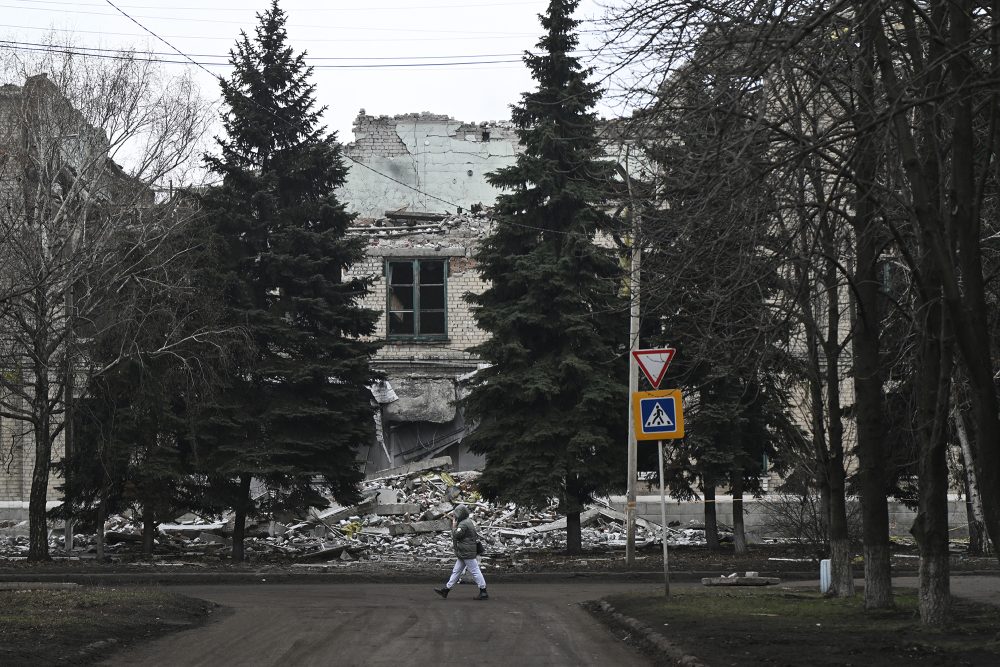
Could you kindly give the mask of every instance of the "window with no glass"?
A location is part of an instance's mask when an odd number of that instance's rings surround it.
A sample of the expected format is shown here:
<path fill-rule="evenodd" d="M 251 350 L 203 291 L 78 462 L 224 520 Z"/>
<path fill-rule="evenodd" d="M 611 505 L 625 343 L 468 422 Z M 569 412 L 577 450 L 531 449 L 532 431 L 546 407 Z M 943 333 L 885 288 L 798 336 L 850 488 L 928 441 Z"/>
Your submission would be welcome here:
<path fill-rule="evenodd" d="M 414 259 L 410 260 L 391 260 L 387 262 L 388 284 L 388 302 L 387 333 L 389 337 L 429 337 L 444 338 L 446 334 L 446 259 Z"/>

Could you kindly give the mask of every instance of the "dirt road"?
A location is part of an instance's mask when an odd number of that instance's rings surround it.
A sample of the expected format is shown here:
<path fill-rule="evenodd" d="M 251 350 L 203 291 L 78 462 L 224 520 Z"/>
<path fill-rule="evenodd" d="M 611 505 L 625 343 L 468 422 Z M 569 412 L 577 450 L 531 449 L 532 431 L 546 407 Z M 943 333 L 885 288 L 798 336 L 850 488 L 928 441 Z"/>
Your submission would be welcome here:
<path fill-rule="evenodd" d="M 616 592 L 650 590 L 651 584 L 603 584 L 582 582 L 562 584 L 513 584 L 492 586 L 490 601 L 474 601 L 475 585 L 457 585 L 447 600 L 440 599 L 427 584 L 282 585 L 170 587 L 180 593 L 213 601 L 228 608 L 206 626 L 178 633 L 115 655 L 108 665 L 168 665 L 172 666 L 265 665 L 303 666 L 314 665 L 475 665 L 479 666 L 590 665 L 649 665 L 643 657 L 626 647 L 576 603 Z"/>

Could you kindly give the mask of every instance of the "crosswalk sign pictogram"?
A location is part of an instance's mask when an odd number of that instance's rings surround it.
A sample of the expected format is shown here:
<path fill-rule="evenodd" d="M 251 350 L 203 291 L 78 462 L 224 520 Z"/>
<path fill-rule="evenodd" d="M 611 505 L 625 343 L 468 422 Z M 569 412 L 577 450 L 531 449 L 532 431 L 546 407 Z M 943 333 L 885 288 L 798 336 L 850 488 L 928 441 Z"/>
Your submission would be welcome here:
<path fill-rule="evenodd" d="M 676 439 L 684 437 L 684 428 L 681 391 L 676 390 L 668 390 L 633 393 L 633 417 L 635 428 L 636 440 Z"/>

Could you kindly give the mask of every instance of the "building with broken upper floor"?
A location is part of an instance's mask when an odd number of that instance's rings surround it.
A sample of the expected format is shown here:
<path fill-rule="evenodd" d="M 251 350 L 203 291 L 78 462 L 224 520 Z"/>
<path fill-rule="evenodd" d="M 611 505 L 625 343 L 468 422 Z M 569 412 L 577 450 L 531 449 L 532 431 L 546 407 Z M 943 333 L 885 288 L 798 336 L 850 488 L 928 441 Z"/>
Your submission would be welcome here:
<path fill-rule="evenodd" d="M 366 454 L 366 469 L 368 473 L 435 456 L 449 455 L 459 470 L 480 468 L 484 459 L 469 452 L 462 444 L 468 427 L 458 400 L 463 397 L 463 382 L 482 365 L 470 348 L 486 340 L 486 334 L 477 327 L 465 294 L 481 292 L 484 286 L 473 259 L 479 241 L 489 232 L 490 220 L 482 214 L 449 215 L 394 213 L 378 220 L 360 220 L 350 232 L 367 237 L 367 259 L 350 269 L 350 274 L 375 278 L 363 305 L 381 312 L 374 337 L 384 342 L 372 365 L 387 378 L 374 392 L 380 408 L 377 418 L 377 441 Z"/>
<path fill-rule="evenodd" d="M 460 471 L 480 467 L 484 461 L 461 445 L 468 428 L 458 401 L 466 381 L 483 363 L 469 350 L 487 337 L 477 326 L 464 296 L 485 289 L 473 259 L 479 242 L 490 231 L 489 217 L 471 211 L 493 206 L 500 191 L 487 182 L 486 174 L 514 164 L 521 149 L 515 129 L 509 122 L 464 123 L 445 115 L 421 113 L 374 117 L 361 110 L 354 123 L 355 140 L 343 147 L 350 169 L 346 183 L 338 193 L 345 205 L 359 215 L 351 232 L 368 237 L 367 260 L 349 270 L 352 275 L 375 276 L 372 292 L 364 304 L 381 313 L 375 337 L 385 343 L 373 365 L 385 374 L 388 382 L 375 392 L 380 408 L 377 443 L 366 453 L 368 473 L 423 458 L 448 454 Z M 622 129 L 610 123 L 603 127 L 609 157 L 631 170 L 644 167 L 622 139 Z"/>
<path fill-rule="evenodd" d="M 362 109 L 354 122 L 354 141 L 344 146 L 344 153 L 351 167 L 345 184 L 338 194 L 347 207 L 363 218 L 379 218 L 388 210 L 405 210 L 413 212 L 455 212 L 456 206 L 466 210 L 476 204 L 491 205 L 500 192 L 486 181 L 486 174 L 514 163 L 521 146 L 511 123 L 504 122 L 465 123 L 443 115 L 424 112 L 391 116 L 370 116 Z"/>

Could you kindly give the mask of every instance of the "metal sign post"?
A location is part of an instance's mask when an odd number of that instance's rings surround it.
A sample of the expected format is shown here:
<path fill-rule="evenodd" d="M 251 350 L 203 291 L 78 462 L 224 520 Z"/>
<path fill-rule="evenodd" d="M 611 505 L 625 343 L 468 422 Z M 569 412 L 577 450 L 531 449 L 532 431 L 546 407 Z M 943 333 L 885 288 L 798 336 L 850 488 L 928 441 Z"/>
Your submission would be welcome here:
<path fill-rule="evenodd" d="M 663 440 L 658 440 L 659 466 L 659 477 L 662 533 L 663 553 L 664 585 L 664 593 L 665 597 L 669 597 L 670 593 L 668 550 L 667 539 L 667 531 L 666 508 L 665 492 L 664 469 L 664 447 Z"/>
<path fill-rule="evenodd" d="M 653 387 L 655 391 L 643 392 L 632 390 L 632 418 L 630 426 L 630 439 L 633 432 L 636 440 L 658 440 L 659 477 L 664 578 L 664 597 L 670 596 L 666 509 L 664 459 L 664 439 L 684 438 L 684 423 L 681 391 L 676 389 L 657 391 L 675 354 L 675 349 L 667 347 L 658 349 L 633 350 L 632 355 L 639 368 Z M 628 500 L 635 500 L 630 495 Z"/>
<path fill-rule="evenodd" d="M 633 396 L 633 419 L 637 440 L 658 440 L 659 473 L 664 575 L 664 595 L 669 598 L 669 561 L 667 539 L 666 499 L 665 488 L 664 440 L 684 438 L 684 423 L 682 397 L 680 389 L 645 392 L 636 392 Z"/>

